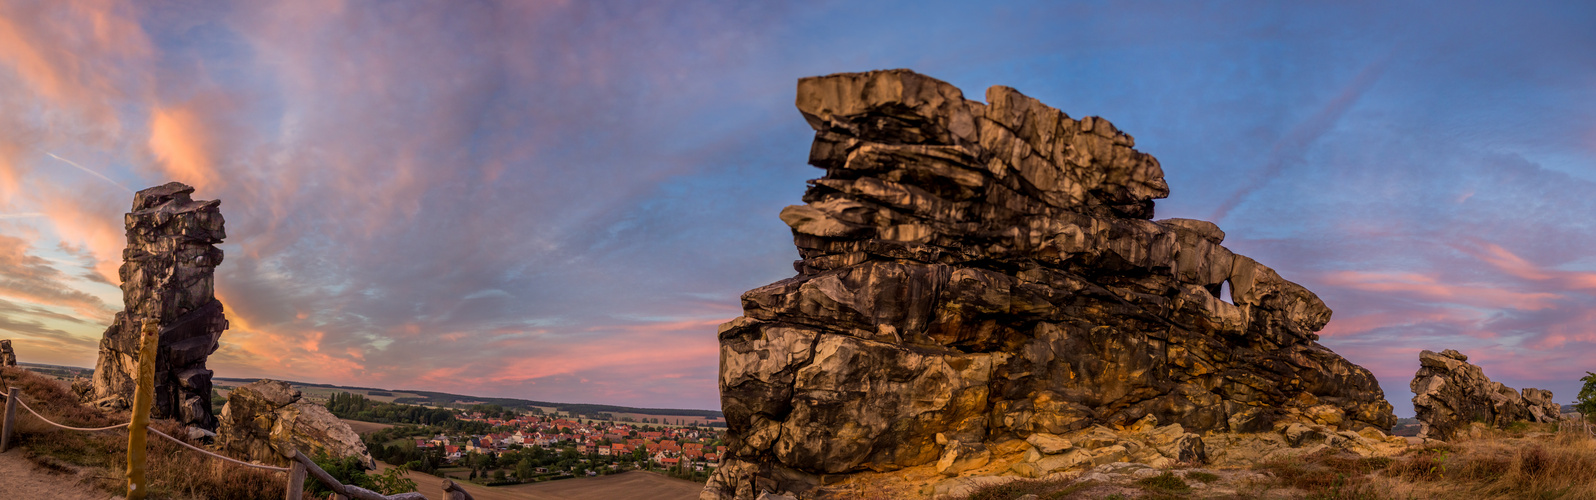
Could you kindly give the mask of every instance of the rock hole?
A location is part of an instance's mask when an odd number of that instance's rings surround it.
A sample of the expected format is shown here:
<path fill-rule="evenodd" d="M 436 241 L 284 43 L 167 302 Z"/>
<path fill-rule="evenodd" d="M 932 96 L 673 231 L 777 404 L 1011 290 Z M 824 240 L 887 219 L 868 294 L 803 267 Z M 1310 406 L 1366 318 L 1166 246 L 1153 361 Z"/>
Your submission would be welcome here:
<path fill-rule="evenodd" d="M 1227 279 L 1220 284 L 1220 290 L 1218 296 L 1220 300 L 1228 304 L 1235 305 L 1231 295 L 1231 287 Z"/>

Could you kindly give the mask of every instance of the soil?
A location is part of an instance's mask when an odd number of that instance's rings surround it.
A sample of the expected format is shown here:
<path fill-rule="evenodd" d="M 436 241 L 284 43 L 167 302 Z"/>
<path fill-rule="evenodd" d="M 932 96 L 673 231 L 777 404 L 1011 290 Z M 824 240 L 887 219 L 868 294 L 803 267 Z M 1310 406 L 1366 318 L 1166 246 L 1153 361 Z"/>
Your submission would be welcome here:
<path fill-rule="evenodd" d="M 81 475 L 69 472 L 52 472 L 39 467 L 22 456 L 22 450 L 11 450 L 5 453 L 0 453 L 0 498 L 13 499 L 103 500 L 122 497 L 109 495 L 81 482 Z"/>

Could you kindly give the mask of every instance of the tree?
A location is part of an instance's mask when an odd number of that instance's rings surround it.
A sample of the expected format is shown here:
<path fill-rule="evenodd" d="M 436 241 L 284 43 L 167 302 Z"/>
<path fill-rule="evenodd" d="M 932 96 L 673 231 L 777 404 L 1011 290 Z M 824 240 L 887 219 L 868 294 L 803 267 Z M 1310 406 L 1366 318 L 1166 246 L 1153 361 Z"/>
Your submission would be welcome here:
<path fill-rule="evenodd" d="M 1587 376 L 1580 379 L 1584 384 L 1576 399 L 1575 409 L 1581 413 L 1589 420 L 1596 421 L 1596 373 L 1591 372 L 1587 372 Z"/>
<path fill-rule="evenodd" d="M 534 472 L 534 467 L 530 459 L 523 458 L 516 465 L 516 477 L 524 481 L 531 478 Z"/>

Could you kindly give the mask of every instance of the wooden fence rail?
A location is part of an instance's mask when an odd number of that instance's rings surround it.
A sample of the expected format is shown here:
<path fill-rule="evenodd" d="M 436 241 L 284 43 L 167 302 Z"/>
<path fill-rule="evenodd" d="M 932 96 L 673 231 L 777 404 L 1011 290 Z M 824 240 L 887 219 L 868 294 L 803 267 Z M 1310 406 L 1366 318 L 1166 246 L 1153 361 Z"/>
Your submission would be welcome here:
<path fill-rule="evenodd" d="M 343 484 L 315 464 L 313 460 L 296 450 L 284 456 L 290 460 L 291 466 L 286 468 L 241 461 L 191 445 L 156 429 L 147 429 L 157 435 L 197 452 L 231 463 L 243 466 L 287 473 L 287 488 L 284 495 L 286 500 L 299 500 L 303 498 L 303 486 L 308 474 L 337 495 L 340 500 L 428 500 L 423 494 L 414 492 L 391 495 L 385 495 L 355 486 Z M 77 431 L 100 431 L 127 427 L 131 423 L 124 423 L 98 428 L 82 428 L 63 425 L 45 418 L 20 399 L 18 388 L 10 387 L 5 397 L 6 403 L 3 424 L 0 428 L 0 452 L 6 452 L 12 444 L 12 435 L 15 430 L 15 409 L 19 405 L 43 422 L 62 429 Z M 448 500 L 474 500 L 472 496 L 449 480 L 445 480 L 444 489 Z"/>
<path fill-rule="evenodd" d="M 1581 413 L 1578 418 L 1572 419 L 1563 419 L 1558 421 L 1558 433 L 1569 433 L 1584 434 L 1596 438 L 1596 426 L 1591 425 L 1590 418 Z"/>

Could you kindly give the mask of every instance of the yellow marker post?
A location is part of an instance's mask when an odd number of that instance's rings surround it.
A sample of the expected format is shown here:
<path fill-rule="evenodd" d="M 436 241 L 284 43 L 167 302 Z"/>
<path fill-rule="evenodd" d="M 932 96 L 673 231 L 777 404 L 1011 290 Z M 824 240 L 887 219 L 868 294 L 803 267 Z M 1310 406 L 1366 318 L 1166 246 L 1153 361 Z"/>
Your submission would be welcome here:
<path fill-rule="evenodd" d="M 153 386 L 158 343 L 159 331 L 156 321 L 147 319 L 142 326 L 138 366 L 138 377 L 132 405 L 132 417 L 130 423 L 127 472 L 127 500 L 143 500 L 146 495 L 146 479 L 145 475 L 147 431 L 153 399 Z"/>

